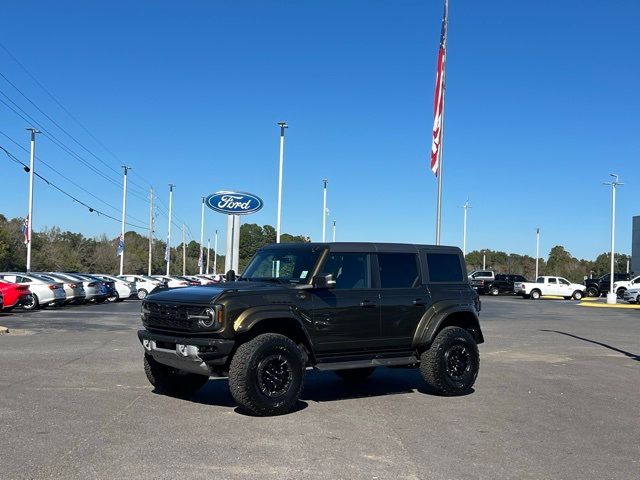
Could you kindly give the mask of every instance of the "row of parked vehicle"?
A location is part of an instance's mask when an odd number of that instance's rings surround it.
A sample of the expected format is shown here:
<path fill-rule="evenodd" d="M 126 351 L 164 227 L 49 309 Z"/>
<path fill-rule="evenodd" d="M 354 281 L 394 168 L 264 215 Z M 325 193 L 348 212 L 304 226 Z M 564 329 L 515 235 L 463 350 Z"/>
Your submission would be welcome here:
<path fill-rule="evenodd" d="M 142 299 L 159 289 L 214 284 L 224 281 L 224 277 L 219 275 L 179 276 L 147 275 L 128 275 L 116 276 L 104 274 L 90 274 L 71 272 L 0 272 L 0 309 L 6 313 L 17 307 L 27 310 L 72 304 L 113 302 L 117 302 L 132 298 Z"/>
<path fill-rule="evenodd" d="M 586 279 L 584 284 L 573 283 L 563 277 L 553 276 L 539 276 L 535 282 L 529 282 L 523 275 L 505 274 L 497 274 L 489 270 L 477 270 L 470 273 L 468 277 L 470 284 L 480 294 L 498 295 L 502 293 L 516 294 L 528 298 L 537 299 L 543 296 L 561 296 L 565 298 L 573 298 L 579 300 L 585 296 L 598 297 L 610 291 L 610 275 L 608 274 L 595 279 Z M 619 299 L 623 299 L 632 303 L 640 303 L 640 276 L 633 277 L 629 274 L 617 273 L 614 276 L 614 289 Z"/>

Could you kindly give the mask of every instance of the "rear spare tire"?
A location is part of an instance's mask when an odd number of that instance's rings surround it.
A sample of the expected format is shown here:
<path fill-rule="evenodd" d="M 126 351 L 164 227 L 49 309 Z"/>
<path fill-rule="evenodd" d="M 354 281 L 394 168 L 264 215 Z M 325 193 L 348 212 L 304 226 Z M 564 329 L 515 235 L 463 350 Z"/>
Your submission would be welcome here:
<path fill-rule="evenodd" d="M 251 414 L 260 416 L 279 415 L 289 412 L 297 403 L 303 384 L 304 369 L 305 365 L 301 351 L 297 344 L 287 337 L 283 335 L 272 333 L 262 334 L 239 346 L 232 358 L 229 370 L 229 386 L 233 397 L 242 408 Z"/>
<path fill-rule="evenodd" d="M 479 354 L 476 342 L 471 333 L 461 327 L 445 327 L 436 337 L 430 348 L 422 353 L 420 359 L 420 371 L 425 381 L 439 394 L 447 396 L 461 395 L 469 392 L 477 377 L 479 369 Z"/>

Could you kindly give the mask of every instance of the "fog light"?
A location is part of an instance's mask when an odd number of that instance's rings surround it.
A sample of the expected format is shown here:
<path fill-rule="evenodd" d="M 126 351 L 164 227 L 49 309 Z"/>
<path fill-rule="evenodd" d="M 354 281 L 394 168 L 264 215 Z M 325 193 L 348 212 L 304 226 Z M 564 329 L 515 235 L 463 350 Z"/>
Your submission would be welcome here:
<path fill-rule="evenodd" d="M 151 344 L 150 340 L 146 339 L 144 339 L 142 343 L 144 348 L 148 351 L 151 351 Z"/>
<path fill-rule="evenodd" d="M 183 356 L 185 357 L 188 356 L 187 347 L 186 345 L 178 344 L 177 343 L 176 348 L 177 352 Z"/>

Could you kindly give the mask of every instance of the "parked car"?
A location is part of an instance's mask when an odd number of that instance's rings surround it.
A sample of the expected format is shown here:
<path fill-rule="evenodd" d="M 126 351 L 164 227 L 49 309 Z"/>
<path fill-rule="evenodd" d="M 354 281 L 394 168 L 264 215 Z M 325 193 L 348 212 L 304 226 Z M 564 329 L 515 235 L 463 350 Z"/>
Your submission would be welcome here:
<path fill-rule="evenodd" d="M 586 292 L 589 297 L 598 297 L 610 291 L 610 274 L 606 274 L 596 279 L 587 279 L 584 284 Z M 627 273 L 614 273 L 614 283 L 620 281 L 629 281 L 631 276 Z"/>
<path fill-rule="evenodd" d="M 193 282 L 181 277 L 177 276 L 153 275 L 152 277 L 158 280 L 165 282 L 168 288 L 174 288 L 192 286 L 191 284 L 197 282 Z"/>
<path fill-rule="evenodd" d="M 211 279 L 208 277 L 204 275 L 197 275 L 193 276 L 186 276 L 182 277 L 185 278 L 199 285 L 212 285 L 216 283 Z"/>
<path fill-rule="evenodd" d="M 78 274 L 81 278 L 96 282 L 98 282 L 100 289 L 100 291 L 104 298 L 100 296 L 95 298 L 94 301 L 97 303 L 101 303 L 106 300 L 115 301 L 114 299 L 117 297 L 117 293 L 114 282 L 110 280 L 105 280 L 97 277 L 91 274 Z"/>
<path fill-rule="evenodd" d="M 85 300 L 88 302 L 93 302 L 100 303 L 105 301 L 107 297 L 107 292 L 100 280 L 87 278 L 75 273 L 57 272 L 48 272 L 57 276 L 55 277 L 61 277 L 73 281 L 82 283 L 85 291 Z"/>
<path fill-rule="evenodd" d="M 529 282 L 517 283 L 515 289 L 517 293 L 525 298 L 538 299 L 544 296 L 560 296 L 566 299 L 572 299 L 581 300 L 585 294 L 584 290 L 585 286 L 581 284 L 575 284 L 562 277 L 548 276 L 542 276 L 537 279 L 535 283 Z"/>
<path fill-rule="evenodd" d="M 474 270 L 468 274 L 468 279 L 470 280 L 474 279 L 483 280 L 494 280 L 495 278 L 495 272 L 490 270 Z"/>
<path fill-rule="evenodd" d="M 95 274 L 93 276 L 106 281 L 113 282 L 116 291 L 116 295 L 109 298 L 109 301 L 122 301 L 129 298 L 138 296 L 137 295 L 136 285 L 135 282 L 131 282 L 115 276 L 104 274 Z"/>
<path fill-rule="evenodd" d="M 511 294 L 515 293 L 514 287 L 515 283 L 521 283 L 529 281 L 524 276 L 511 274 L 496 274 L 494 280 L 474 279 L 470 280 L 471 286 L 480 294 L 486 294 L 497 295 L 501 293 L 507 293 Z"/>
<path fill-rule="evenodd" d="M 32 302 L 31 292 L 27 286 L 13 283 L 3 279 L 0 282 L 0 296 L 2 299 L 2 304 L 0 307 L 3 312 L 10 312 L 14 307 L 30 303 Z"/>
<path fill-rule="evenodd" d="M 66 297 L 65 304 L 73 303 L 77 304 L 85 302 L 86 295 L 82 281 L 75 281 L 50 273 L 38 273 L 39 276 L 49 279 L 54 282 L 62 282 Z"/>
<path fill-rule="evenodd" d="M 289 412 L 298 401 L 307 367 L 334 372 L 347 382 L 364 381 L 378 367 L 418 367 L 425 381 L 440 395 L 450 396 L 471 393 L 479 368 L 478 344 L 484 341 L 479 322 L 480 301 L 464 276 L 465 267 L 462 250 L 452 247 L 367 243 L 271 244 L 258 250 L 238 281 L 205 288 L 170 289 L 150 296 L 142 302 L 143 330 L 137 331 L 143 350 L 144 371 L 158 393 L 185 396 L 201 388 L 211 375 L 228 376 L 231 395 L 243 409 L 255 415 L 274 415 Z"/>
<path fill-rule="evenodd" d="M 48 278 L 42 277 L 34 273 L 4 272 L 0 274 L 0 278 L 15 283 L 26 286 L 31 291 L 31 297 L 30 301 L 23 303 L 22 308 L 26 310 L 31 310 L 52 305 L 63 305 L 66 301 L 66 296 L 63 283 L 58 281 L 53 281 Z"/>
<path fill-rule="evenodd" d="M 162 280 L 145 275 L 123 275 L 117 277 L 126 281 L 134 283 L 137 291 L 137 295 L 140 300 L 144 299 L 149 294 L 153 293 L 158 289 L 167 288 L 166 283 Z"/>
<path fill-rule="evenodd" d="M 640 287 L 640 276 L 637 276 L 629 280 L 619 280 L 614 283 L 614 290 L 616 293 L 618 298 L 624 298 L 624 292 L 628 289 L 636 287 Z"/>
<path fill-rule="evenodd" d="M 632 304 L 640 304 L 640 286 L 633 286 L 633 287 L 626 289 L 623 294 L 623 299 L 628 302 Z"/>

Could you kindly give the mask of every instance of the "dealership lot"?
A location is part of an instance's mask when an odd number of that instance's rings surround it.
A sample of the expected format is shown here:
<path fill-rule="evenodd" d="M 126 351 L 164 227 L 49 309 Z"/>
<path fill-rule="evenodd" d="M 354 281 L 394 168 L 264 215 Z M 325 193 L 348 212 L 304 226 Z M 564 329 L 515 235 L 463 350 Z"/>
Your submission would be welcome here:
<path fill-rule="evenodd" d="M 640 311 L 577 307 L 576 302 L 559 300 L 529 301 L 511 297 L 483 298 L 482 324 L 487 342 L 481 346 L 481 371 L 473 394 L 456 398 L 430 396 L 416 370 L 380 369 L 365 384 L 350 386 L 330 372 L 309 372 L 299 409 L 286 416 L 256 419 L 238 412 L 224 380 L 212 380 L 189 401 L 154 394 L 142 371 L 142 351 L 134 331 L 139 327 L 139 302 L 54 309 L 0 317 L 0 323 L 13 331 L 0 337 L 0 478 L 239 478 L 343 478 L 347 479 L 498 478 L 637 478 L 640 467 L 640 417 L 637 403 L 640 392 Z"/>

